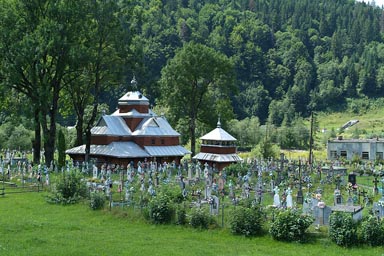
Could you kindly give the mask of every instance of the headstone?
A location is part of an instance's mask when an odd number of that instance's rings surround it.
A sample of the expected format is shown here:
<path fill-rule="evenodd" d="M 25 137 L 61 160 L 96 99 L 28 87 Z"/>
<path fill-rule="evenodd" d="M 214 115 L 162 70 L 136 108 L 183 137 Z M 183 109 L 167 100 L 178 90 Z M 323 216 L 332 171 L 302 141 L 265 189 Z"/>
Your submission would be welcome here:
<path fill-rule="evenodd" d="M 274 198 L 273 205 L 276 207 L 280 207 L 280 199 L 279 192 L 280 190 L 277 185 L 274 189 Z"/>
<path fill-rule="evenodd" d="M 384 201 L 379 200 L 381 201 L 378 202 L 373 204 L 373 211 L 376 217 L 380 218 L 380 219 L 384 218 Z"/>
<path fill-rule="evenodd" d="M 343 203 L 343 201 L 341 193 L 339 189 L 335 189 L 334 194 L 334 205 L 342 205 Z"/>
<path fill-rule="evenodd" d="M 303 213 L 306 214 L 311 214 L 312 212 L 312 199 L 310 195 L 308 194 L 307 194 L 304 199 L 303 204 Z"/>
<path fill-rule="evenodd" d="M 213 196 L 209 198 L 210 210 L 210 214 L 213 215 L 218 215 L 219 211 L 219 198 L 217 196 Z"/>
<path fill-rule="evenodd" d="M 293 207 L 292 192 L 291 188 L 289 187 L 286 192 L 287 197 L 286 200 L 286 206 L 287 208 L 291 208 Z"/>
<path fill-rule="evenodd" d="M 332 211 L 333 212 L 343 212 L 352 214 L 353 220 L 358 221 L 362 219 L 362 213 L 363 207 L 359 206 L 339 205 L 338 205 L 331 207 Z"/>
<path fill-rule="evenodd" d="M 188 169 L 188 180 L 191 180 L 192 178 L 192 170 L 193 172 L 192 168 L 193 167 L 189 168 Z"/>
<path fill-rule="evenodd" d="M 223 177 L 221 176 L 220 175 L 218 182 L 218 187 L 219 191 L 223 191 L 224 189 L 225 181 Z"/>
<path fill-rule="evenodd" d="M 348 175 L 348 182 L 352 184 L 352 186 L 356 185 L 356 174 L 352 173 Z"/>
<path fill-rule="evenodd" d="M 248 183 L 249 182 L 245 182 L 243 185 L 242 192 L 242 198 L 244 199 L 248 199 L 250 195 L 250 187 Z"/>
<path fill-rule="evenodd" d="M 93 178 L 96 179 L 98 178 L 98 169 L 96 165 L 93 165 Z"/>
<path fill-rule="evenodd" d="M 329 225 L 329 218 L 332 212 L 332 210 L 331 208 L 327 206 L 322 204 L 318 204 L 318 205 L 314 207 L 314 212 L 313 210 L 314 217 L 315 219 L 314 224 L 319 225 Z M 322 201 L 321 203 L 323 203 Z"/>
<path fill-rule="evenodd" d="M 229 185 L 229 198 L 233 199 L 235 196 L 233 188 L 232 180 L 230 180 L 228 187 Z"/>

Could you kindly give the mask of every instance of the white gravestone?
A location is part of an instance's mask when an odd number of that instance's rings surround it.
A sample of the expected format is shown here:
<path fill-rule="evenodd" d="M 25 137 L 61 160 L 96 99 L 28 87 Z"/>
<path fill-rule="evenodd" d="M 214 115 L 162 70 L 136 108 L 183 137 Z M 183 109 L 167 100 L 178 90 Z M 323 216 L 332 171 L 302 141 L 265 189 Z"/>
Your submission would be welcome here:
<path fill-rule="evenodd" d="M 280 190 L 277 185 L 274 189 L 274 201 L 273 205 L 276 207 L 280 207 L 280 201 L 279 192 Z"/>

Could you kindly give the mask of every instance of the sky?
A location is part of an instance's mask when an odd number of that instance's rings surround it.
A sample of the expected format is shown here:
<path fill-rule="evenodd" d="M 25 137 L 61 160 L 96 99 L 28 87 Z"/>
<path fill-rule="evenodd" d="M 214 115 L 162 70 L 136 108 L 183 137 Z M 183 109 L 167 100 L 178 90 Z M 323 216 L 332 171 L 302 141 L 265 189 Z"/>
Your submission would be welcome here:
<path fill-rule="evenodd" d="M 384 4 L 384 0 L 375 0 L 373 1 L 375 2 L 376 6 L 382 7 Z M 357 0 L 355 1 L 363 2 L 367 2 L 365 3 L 371 2 L 374 0 Z"/>

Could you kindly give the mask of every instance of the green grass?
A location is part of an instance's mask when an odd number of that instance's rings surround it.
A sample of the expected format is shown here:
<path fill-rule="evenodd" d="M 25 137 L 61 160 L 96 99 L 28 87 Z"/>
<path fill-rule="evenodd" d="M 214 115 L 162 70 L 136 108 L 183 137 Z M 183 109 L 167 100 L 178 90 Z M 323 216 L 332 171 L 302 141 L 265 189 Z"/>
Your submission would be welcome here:
<path fill-rule="evenodd" d="M 344 131 L 341 135 L 347 137 L 351 137 L 354 130 L 358 130 L 364 133 L 369 134 L 384 134 L 384 108 L 374 108 L 361 114 L 356 114 L 348 112 L 344 112 L 326 113 L 320 113 L 316 116 L 319 123 L 319 130 L 324 128 L 330 131 L 334 129 L 337 134 L 339 134 L 338 129 L 344 124 L 350 120 L 359 120 L 359 123 Z"/>
<path fill-rule="evenodd" d="M 231 235 L 227 229 L 221 229 L 201 231 L 186 227 L 181 227 L 173 225 L 153 225 L 145 223 L 141 218 L 130 212 L 130 207 L 123 210 L 119 208 L 107 209 L 100 211 L 93 211 L 84 203 L 69 206 L 51 205 L 45 202 L 44 193 L 9 194 L 0 198 L 0 255 L 282 255 L 308 256 L 313 255 L 350 255 L 384 255 L 384 247 L 374 248 L 368 247 L 347 249 L 339 247 L 329 241 L 323 233 L 312 234 L 311 242 L 306 244 L 288 243 L 274 241 L 268 234 L 252 239 Z"/>

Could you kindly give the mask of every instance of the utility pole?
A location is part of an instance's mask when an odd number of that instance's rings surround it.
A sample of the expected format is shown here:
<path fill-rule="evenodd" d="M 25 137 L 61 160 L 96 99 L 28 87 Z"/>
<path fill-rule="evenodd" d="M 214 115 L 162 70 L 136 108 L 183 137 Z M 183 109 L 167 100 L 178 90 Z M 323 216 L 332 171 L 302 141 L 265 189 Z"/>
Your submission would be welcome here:
<path fill-rule="evenodd" d="M 308 162 L 310 166 L 310 170 L 312 173 L 312 167 L 313 155 L 312 150 L 313 152 L 313 134 L 314 118 L 313 111 L 311 112 L 310 129 L 310 135 L 309 152 L 309 157 Z"/>

